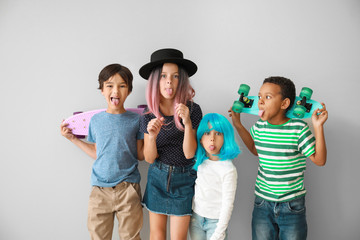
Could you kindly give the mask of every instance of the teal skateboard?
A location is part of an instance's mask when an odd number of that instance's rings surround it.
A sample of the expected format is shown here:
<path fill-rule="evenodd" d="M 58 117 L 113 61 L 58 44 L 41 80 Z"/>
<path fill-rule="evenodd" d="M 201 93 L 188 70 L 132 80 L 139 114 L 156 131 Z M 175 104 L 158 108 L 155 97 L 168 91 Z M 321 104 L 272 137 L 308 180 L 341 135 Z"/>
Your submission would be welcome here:
<path fill-rule="evenodd" d="M 292 107 L 292 108 L 288 110 L 286 116 L 290 118 L 311 118 L 312 115 L 315 109 L 322 109 L 322 105 L 318 102 L 311 99 L 312 94 L 313 92 L 311 88 L 304 87 L 301 91 L 299 96 L 295 97 L 295 102 Z M 245 113 L 255 115 L 259 115 L 258 100 L 258 96 L 248 96 L 250 90 L 249 86 L 245 84 L 241 84 L 239 88 L 238 93 L 240 95 L 239 100 L 233 102 L 232 110 L 237 113 Z"/>

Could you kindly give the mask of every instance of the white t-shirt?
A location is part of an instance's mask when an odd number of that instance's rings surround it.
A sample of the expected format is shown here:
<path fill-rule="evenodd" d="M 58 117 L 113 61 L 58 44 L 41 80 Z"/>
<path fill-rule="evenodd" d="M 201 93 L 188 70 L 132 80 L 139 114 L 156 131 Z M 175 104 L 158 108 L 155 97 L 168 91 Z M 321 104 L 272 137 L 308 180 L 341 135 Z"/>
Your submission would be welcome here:
<path fill-rule="evenodd" d="M 198 168 L 197 177 L 195 184 L 195 194 L 193 200 L 193 211 L 197 214 L 203 217 L 213 219 L 219 219 L 216 229 L 211 239 L 224 239 L 226 230 L 232 213 L 237 184 L 237 170 L 231 160 L 215 161 L 206 159 Z"/>

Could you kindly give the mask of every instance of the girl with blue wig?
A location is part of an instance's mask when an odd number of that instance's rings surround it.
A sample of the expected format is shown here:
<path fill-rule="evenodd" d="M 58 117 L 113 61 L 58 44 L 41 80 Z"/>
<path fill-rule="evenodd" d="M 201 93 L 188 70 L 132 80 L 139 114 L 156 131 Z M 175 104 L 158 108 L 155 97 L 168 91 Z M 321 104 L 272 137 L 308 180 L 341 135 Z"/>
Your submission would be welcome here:
<path fill-rule="evenodd" d="M 190 235 L 192 240 L 208 239 L 213 240 L 227 239 L 227 227 L 232 213 L 236 190 L 237 182 L 237 172 L 236 168 L 232 162 L 232 159 L 236 158 L 240 152 L 239 147 L 235 140 L 233 127 L 225 117 L 216 113 L 209 113 L 203 117 L 197 130 L 197 148 L 195 157 L 196 161 L 194 168 L 197 172 L 197 178 L 195 184 L 195 194 L 193 200 L 193 213 L 190 224 Z"/>

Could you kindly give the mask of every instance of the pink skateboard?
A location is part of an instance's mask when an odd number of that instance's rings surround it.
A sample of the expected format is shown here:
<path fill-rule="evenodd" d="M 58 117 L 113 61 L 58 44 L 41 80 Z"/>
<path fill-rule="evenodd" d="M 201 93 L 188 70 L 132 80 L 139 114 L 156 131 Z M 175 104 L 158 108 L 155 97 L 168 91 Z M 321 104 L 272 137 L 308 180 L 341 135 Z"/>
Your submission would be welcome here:
<path fill-rule="evenodd" d="M 72 132 L 76 137 L 81 138 L 86 138 L 84 137 L 88 135 L 88 129 L 91 118 L 96 114 L 107 110 L 105 109 L 96 109 L 98 110 L 94 110 L 85 112 L 74 112 L 74 115 L 64 120 L 64 123 L 68 123 L 68 128 L 72 129 Z M 138 114 L 142 114 L 143 110 L 145 109 L 146 105 L 138 105 L 137 108 L 126 108 L 127 112 L 128 111 L 134 112 Z"/>

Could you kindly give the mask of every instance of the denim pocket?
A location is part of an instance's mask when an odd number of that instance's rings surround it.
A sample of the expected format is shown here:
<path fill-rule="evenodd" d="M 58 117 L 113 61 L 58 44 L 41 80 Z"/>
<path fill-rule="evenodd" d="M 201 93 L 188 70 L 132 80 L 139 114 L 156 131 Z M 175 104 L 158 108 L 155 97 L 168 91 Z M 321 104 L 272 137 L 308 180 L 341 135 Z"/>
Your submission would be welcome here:
<path fill-rule="evenodd" d="M 265 200 L 256 196 L 254 202 L 254 207 L 261 207 L 265 202 Z"/>
<path fill-rule="evenodd" d="M 298 198 L 288 202 L 288 208 L 291 212 L 296 213 L 300 213 L 304 212 L 306 208 L 305 207 L 305 197 L 300 197 L 302 198 Z"/>

